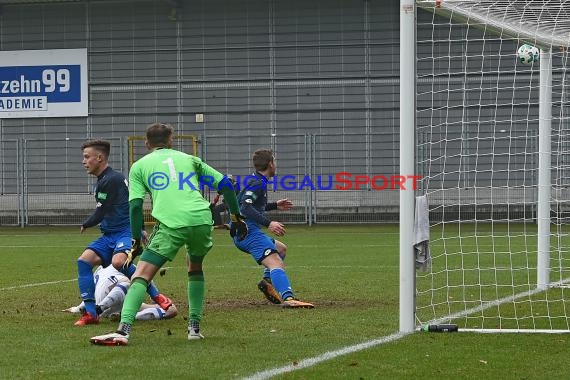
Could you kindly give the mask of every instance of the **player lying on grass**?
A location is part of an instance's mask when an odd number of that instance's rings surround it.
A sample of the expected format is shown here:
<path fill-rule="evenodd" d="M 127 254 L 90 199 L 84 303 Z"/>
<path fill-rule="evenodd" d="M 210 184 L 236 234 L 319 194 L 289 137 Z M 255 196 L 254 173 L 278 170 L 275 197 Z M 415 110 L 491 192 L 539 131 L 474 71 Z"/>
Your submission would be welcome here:
<path fill-rule="evenodd" d="M 100 317 L 108 317 L 113 320 L 119 318 L 125 296 L 131 283 L 129 279 L 122 273 L 116 270 L 112 265 L 105 268 L 99 266 L 94 273 L 95 281 L 95 301 L 97 310 Z M 177 308 L 173 303 L 166 311 L 157 304 L 149 304 L 143 303 L 139 311 L 136 315 L 136 320 L 145 320 L 168 319 L 175 317 L 177 314 Z M 78 314 L 83 313 L 86 307 L 83 301 L 79 305 L 68 308 L 62 311 Z"/>

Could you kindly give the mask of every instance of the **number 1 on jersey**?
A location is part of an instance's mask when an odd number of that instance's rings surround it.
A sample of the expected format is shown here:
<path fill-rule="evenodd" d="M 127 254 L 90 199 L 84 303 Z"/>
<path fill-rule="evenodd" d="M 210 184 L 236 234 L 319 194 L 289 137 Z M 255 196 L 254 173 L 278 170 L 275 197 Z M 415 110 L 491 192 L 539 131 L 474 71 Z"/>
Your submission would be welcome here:
<path fill-rule="evenodd" d="M 168 165 L 170 176 L 172 182 L 177 182 L 177 176 L 176 171 L 173 160 L 171 157 L 170 157 L 165 160 L 161 162 Z"/>

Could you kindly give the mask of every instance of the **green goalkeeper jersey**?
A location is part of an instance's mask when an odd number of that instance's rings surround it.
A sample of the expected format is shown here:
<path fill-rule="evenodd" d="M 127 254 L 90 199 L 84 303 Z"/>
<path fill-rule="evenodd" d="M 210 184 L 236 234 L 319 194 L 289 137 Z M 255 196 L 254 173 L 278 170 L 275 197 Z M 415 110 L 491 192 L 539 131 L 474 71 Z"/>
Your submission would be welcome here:
<path fill-rule="evenodd" d="M 151 195 L 152 203 L 152 216 L 160 222 L 171 228 L 177 228 L 207 224 L 212 225 L 212 218 L 209 203 L 200 193 L 201 183 L 206 188 L 217 188 L 220 181 L 224 178 L 222 174 L 205 163 L 199 158 L 173 149 L 159 148 L 148 154 L 134 163 L 129 174 L 129 201 L 136 199 L 144 199 L 147 192 Z"/>

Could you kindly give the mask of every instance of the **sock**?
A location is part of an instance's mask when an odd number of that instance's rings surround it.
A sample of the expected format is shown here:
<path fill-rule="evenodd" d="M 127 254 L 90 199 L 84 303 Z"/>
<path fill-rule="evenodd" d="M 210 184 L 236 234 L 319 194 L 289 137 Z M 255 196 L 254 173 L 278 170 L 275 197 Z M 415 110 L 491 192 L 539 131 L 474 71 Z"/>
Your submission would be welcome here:
<path fill-rule="evenodd" d="M 282 299 L 284 300 L 290 297 L 294 297 L 289 280 L 283 268 L 273 268 L 270 272 L 272 283 L 274 287 L 279 293 Z"/>
<path fill-rule="evenodd" d="M 160 294 L 159 290 L 158 289 L 153 281 L 151 281 L 147 288 L 147 291 L 146 291 L 151 298 L 152 299 L 153 299 Z"/>
<path fill-rule="evenodd" d="M 164 311 L 159 307 L 154 307 L 150 308 L 147 308 L 140 311 L 136 314 L 136 320 L 157 320 L 162 319 L 166 316 L 165 315 Z"/>
<path fill-rule="evenodd" d="M 121 268 L 120 272 L 126 275 L 127 277 L 127 278 L 131 279 L 136 270 L 136 266 L 132 263 L 126 268 Z"/>
<path fill-rule="evenodd" d="M 129 335 L 132 329 L 132 325 L 130 324 L 122 323 L 122 321 L 119 325 L 117 330 L 115 331 L 118 333 L 124 336 Z"/>
<path fill-rule="evenodd" d="M 205 292 L 205 287 L 204 276 L 203 271 L 194 271 L 188 273 L 188 291 L 189 313 L 189 321 L 201 321 L 202 316 L 203 312 L 203 307 Z"/>
<path fill-rule="evenodd" d="M 263 279 L 270 283 L 271 283 L 270 269 L 265 267 L 263 273 Z M 284 261 L 285 257 L 285 255 L 283 255 L 280 253 L 278 253 L 282 261 Z"/>
<path fill-rule="evenodd" d="M 264 279 L 269 282 L 271 282 L 270 274 L 270 270 L 268 268 L 264 268 L 263 275 L 263 279 Z"/>
<path fill-rule="evenodd" d="M 144 299 L 148 285 L 147 281 L 142 278 L 138 277 L 133 279 L 130 287 L 125 298 L 123 306 L 121 313 L 121 324 L 133 325 L 136 315 L 140 308 Z"/>
<path fill-rule="evenodd" d="M 195 332 L 199 332 L 200 328 L 200 324 L 199 321 L 191 320 L 189 324 L 189 328 L 195 331 Z"/>
<path fill-rule="evenodd" d="M 90 313 L 93 315 L 97 315 L 95 303 L 95 286 L 91 264 L 83 260 L 79 259 L 77 260 L 78 274 L 78 283 L 80 294 L 85 306 L 85 311 Z"/>

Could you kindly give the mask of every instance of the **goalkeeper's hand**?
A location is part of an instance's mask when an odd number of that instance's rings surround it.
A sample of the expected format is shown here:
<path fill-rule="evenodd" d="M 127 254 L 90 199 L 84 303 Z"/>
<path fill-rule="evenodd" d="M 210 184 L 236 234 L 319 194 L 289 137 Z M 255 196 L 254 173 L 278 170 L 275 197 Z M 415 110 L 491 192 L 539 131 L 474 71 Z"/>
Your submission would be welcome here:
<path fill-rule="evenodd" d="M 127 258 L 124 264 L 123 263 L 123 268 L 128 268 L 135 258 L 141 254 L 143 250 L 143 247 L 140 239 L 132 239 L 132 247 L 131 249 L 126 251 Z"/>
<path fill-rule="evenodd" d="M 230 234 L 232 238 L 236 236 L 237 235 L 238 240 L 242 240 L 247 236 L 248 232 L 248 228 L 241 215 L 237 214 L 231 214 L 231 220 L 232 222 L 230 230 Z"/>

